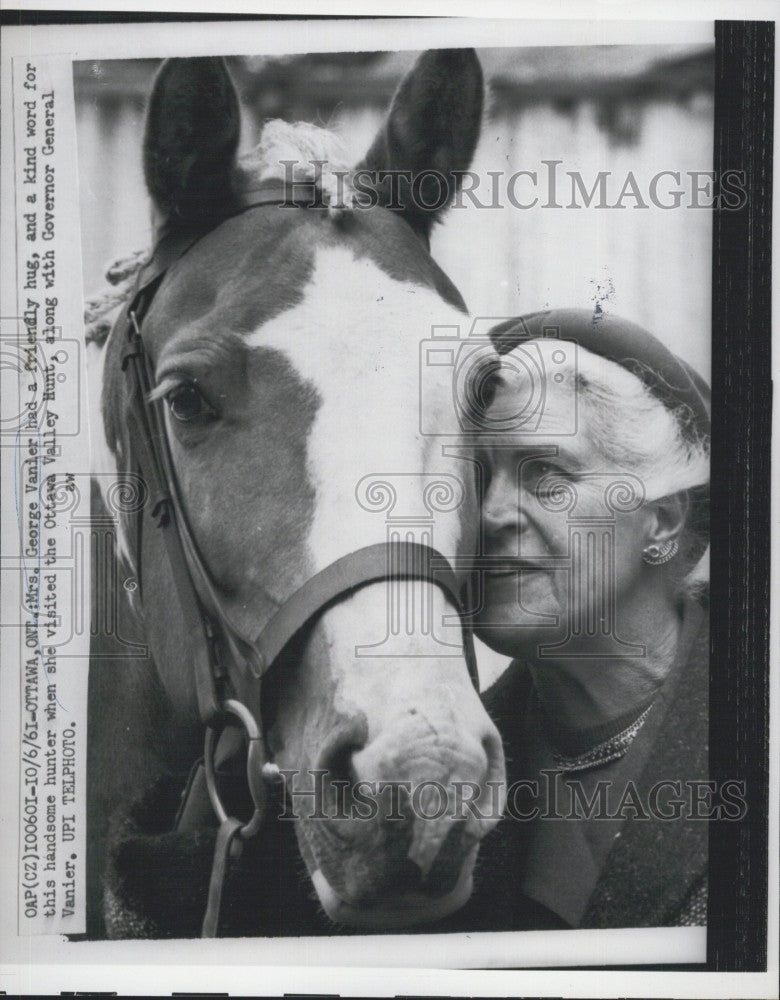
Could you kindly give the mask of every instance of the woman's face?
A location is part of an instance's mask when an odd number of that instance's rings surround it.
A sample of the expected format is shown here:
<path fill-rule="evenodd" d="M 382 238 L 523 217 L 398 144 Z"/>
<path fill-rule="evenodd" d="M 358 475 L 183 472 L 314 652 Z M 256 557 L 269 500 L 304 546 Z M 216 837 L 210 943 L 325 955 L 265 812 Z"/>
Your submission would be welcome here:
<path fill-rule="evenodd" d="M 586 414 L 578 406 L 576 422 L 571 420 L 573 398 L 570 380 L 564 385 L 547 382 L 544 410 L 534 428 L 522 433 L 506 430 L 477 451 L 483 475 L 482 518 L 484 560 L 481 566 L 483 605 L 476 619 L 479 636 L 493 648 L 507 655 L 539 656 L 540 647 L 558 645 L 546 655 L 600 655 L 620 649 L 619 626 L 621 609 L 632 603 L 648 580 L 642 556 L 652 515 L 643 503 L 644 489 L 639 478 L 612 467 L 588 432 Z M 517 386 L 499 385 L 489 411 L 499 423 L 501 413 L 511 413 Z"/>

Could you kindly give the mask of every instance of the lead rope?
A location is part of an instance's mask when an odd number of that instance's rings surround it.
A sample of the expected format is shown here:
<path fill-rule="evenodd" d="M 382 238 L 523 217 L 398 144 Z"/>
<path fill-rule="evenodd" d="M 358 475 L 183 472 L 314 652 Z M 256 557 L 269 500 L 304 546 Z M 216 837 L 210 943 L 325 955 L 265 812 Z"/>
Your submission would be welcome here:
<path fill-rule="evenodd" d="M 215 846 L 209 886 L 207 907 L 203 921 L 201 932 L 201 938 L 215 938 L 218 934 L 222 894 L 227 875 L 229 860 L 238 861 L 243 850 L 243 843 L 240 836 L 242 825 L 241 821 L 232 817 L 227 817 L 219 826 Z"/>

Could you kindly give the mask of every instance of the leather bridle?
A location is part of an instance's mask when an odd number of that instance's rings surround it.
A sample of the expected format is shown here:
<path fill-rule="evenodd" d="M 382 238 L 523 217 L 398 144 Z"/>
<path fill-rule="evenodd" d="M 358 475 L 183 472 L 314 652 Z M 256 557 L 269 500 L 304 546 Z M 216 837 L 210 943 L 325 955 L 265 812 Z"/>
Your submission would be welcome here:
<path fill-rule="evenodd" d="M 133 293 L 117 323 L 124 326 L 121 362 L 130 394 L 128 465 L 148 487 L 152 516 L 162 534 L 186 634 L 196 637 L 193 665 L 200 718 L 206 728 L 204 760 L 207 791 L 219 823 L 202 937 L 217 935 L 220 901 L 230 859 L 238 856 L 242 842 L 257 833 L 265 819 L 268 783 L 279 779 L 265 740 L 260 695 L 261 681 L 287 644 L 329 604 L 347 597 L 360 588 L 374 582 L 416 578 L 439 586 L 461 616 L 464 652 L 472 682 L 479 688 L 472 632 L 466 620 L 459 583 L 448 560 L 432 547 L 412 542 L 379 543 L 350 552 L 310 578 L 287 599 L 255 637 L 245 636 L 232 622 L 203 561 L 182 504 L 165 427 L 164 399 L 149 399 L 154 383 L 152 364 L 143 339 L 142 324 L 153 299 L 170 269 L 204 236 L 235 215 L 262 206 L 321 207 L 321 203 L 294 201 L 275 185 L 207 226 L 180 229 L 163 236 L 139 276 Z M 255 810 L 247 822 L 229 816 L 220 799 L 215 773 L 216 731 L 227 722 L 240 724 L 248 741 L 247 783 Z M 138 512 L 137 552 L 139 580 L 142 510 Z"/>

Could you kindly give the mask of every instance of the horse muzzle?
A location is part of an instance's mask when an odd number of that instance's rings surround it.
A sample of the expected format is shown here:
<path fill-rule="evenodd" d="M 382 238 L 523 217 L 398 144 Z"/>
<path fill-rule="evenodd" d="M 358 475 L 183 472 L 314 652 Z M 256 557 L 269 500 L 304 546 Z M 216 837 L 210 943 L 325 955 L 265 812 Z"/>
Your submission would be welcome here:
<path fill-rule="evenodd" d="M 472 893 L 472 878 L 480 841 L 498 823 L 503 807 L 503 756 L 499 740 L 493 741 L 491 724 L 467 735 L 441 717 L 434 720 L 419 712 L 410 712 L 397 719 L 385 734 L 348 753 L 345 747 L 359 745 L 354 728 L 347 726 L 323 746 L 315 773 L 323 781 L 317 801 L 325 804 L 318 814 L 299 816 L 299 841 L 322 907 L 334 923 L 370 930 L 395 929 L 438 921 L 462 907 Z"/>
<path fill-rule="evenodd" d="M 443 896 L 433 897 L 421 891 L 410 890 L 391 900 L 376 902 L 370 905 L 357 905 L 348 903 L 338 895 L 320 870 L 313 872 L 312 881 L 320 902 L 330 920 L 337 924 L 368 931 L 392 931 L 434 922 L 441 920 L 460 909 L 470 898 L 473 888 L 473 871 L 478 849 L 476 845 L 470 852 L 454 888 Z"/>

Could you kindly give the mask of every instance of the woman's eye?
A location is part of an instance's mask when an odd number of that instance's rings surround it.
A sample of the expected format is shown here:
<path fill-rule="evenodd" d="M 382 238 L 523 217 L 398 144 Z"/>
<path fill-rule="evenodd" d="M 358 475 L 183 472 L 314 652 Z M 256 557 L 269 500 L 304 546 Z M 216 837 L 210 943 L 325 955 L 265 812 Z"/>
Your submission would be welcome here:
<path fill-rule="evenodd" d="M 558 488 L 562 479 L 570 478 L 565 470 L 551 462 L 540 460 L 535 460 L 523 465 L 523 483 L 526 489 L 532 490 L 538 494 L 546 494 Z"/>
<path fill-rule="evenodd" d="M 522 473 L 523 477 L 527 482 L 536 481 L 556 471 L 558 471 L 555 466 L 548 462 L 540 460 L 535 460 L 523 463 Z"/>
<path fill-rule="evenodd" d="M 199 423 L 211 420 L 216 417 L 216 413 L 195 385 L 190 383 L 180 385 L 170 391 L 166 397 L 171 414 L 178 421 L 182 423 Z"/>

